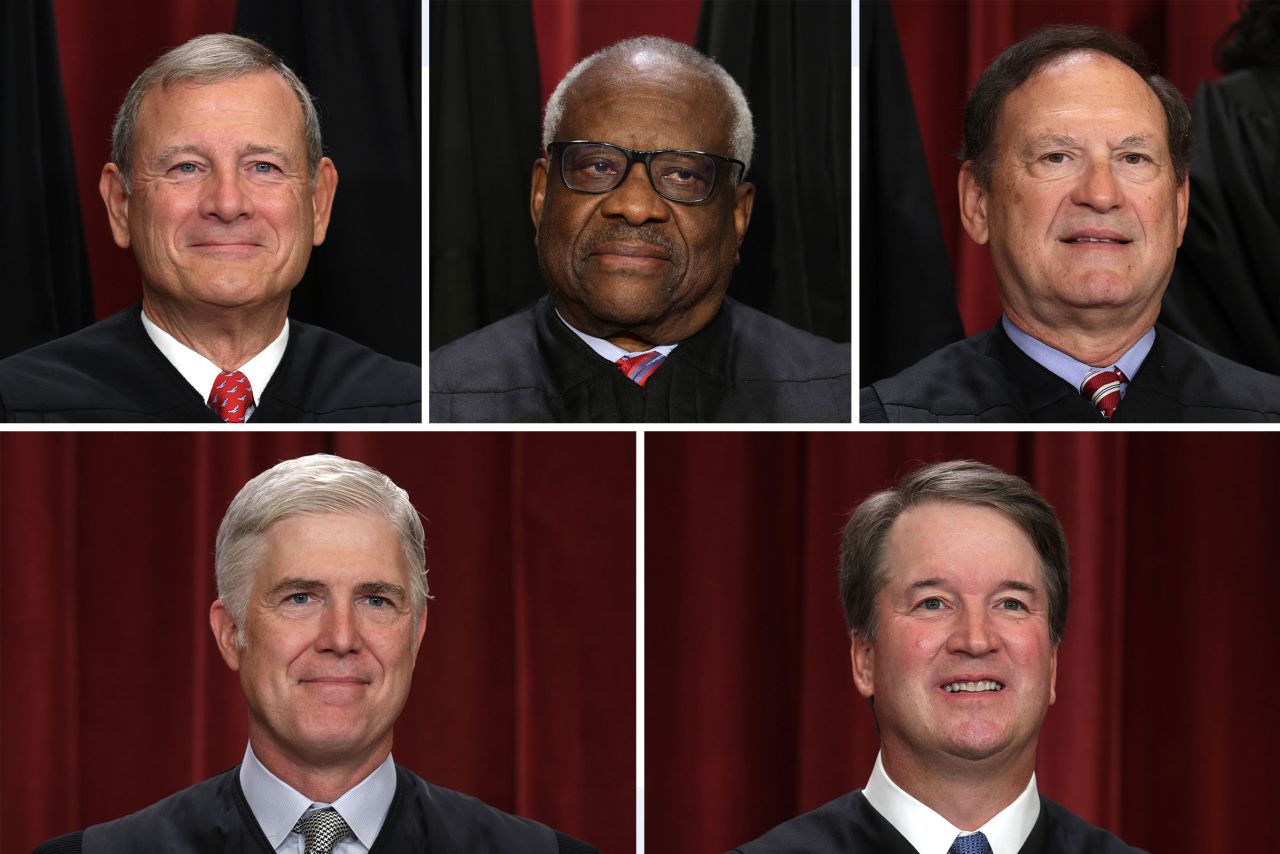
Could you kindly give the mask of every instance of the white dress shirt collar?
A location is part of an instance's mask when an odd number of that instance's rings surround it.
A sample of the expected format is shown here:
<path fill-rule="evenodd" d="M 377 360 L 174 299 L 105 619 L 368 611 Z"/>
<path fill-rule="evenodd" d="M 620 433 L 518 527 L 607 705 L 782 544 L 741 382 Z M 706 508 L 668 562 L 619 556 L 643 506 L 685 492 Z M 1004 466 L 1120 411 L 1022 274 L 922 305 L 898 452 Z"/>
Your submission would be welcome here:
<path fill-rule="evenodd" d="M 372 847 L 384 822 L 395 792 L 396 776 L 394 762 L 390 754 L 371 774 L 332 803 L 314 802 L 278 778 L 257 759 L 249 745 L 239 771 L 241 787 L 252 812 L 272 848 L 278 850 L 300 818 L 309 810 L 333 807 L 348 824 L 356 838 L 366 850 Z"/>
<path fill-rule="evenodd" d="M 641 351 L 631 352 L 615 345 L 606 339 L 598 338 L 585 333 L 568 323 L 556 309 L 556 315 L 561 321 L 569 329 L 595 351 L 600 356 L 610 362 L 616 363 L 618 359 L 628 356 L 637 356 L 656 351 L 667 357 L 680 343 L 661 345 Z"/>
<path fill-rule="evenodd" d="M 922 854 L 946 854 L 957 836 L 971 832 L 957 828 L 936 812 L 900 788 L 887 774 L 883 767 L 882 756 L 878 755 L 872 772 L 863 793 L 870 805 L 900 833 Z M 1017 854 L 1029 836 L 1038 818 L 1040 804 L 1034 771 L 1027 786 L 1015 800 L 978 829 L 986 836 L 994 854 Z"/>
<path fill-rule="evenodd" d="M 150 339 L 165 357 L 204 400 L 208 399 L 218 374 L 222 373 L 222 368 L 179 341 L 152 321 L 143 310 L 141 314 L 142 324 Z M 255 400 L 259 399 L 281 361 L 287 346 L 289 331 L 289 322 L 286 316 L 282 330 L 274 340 L 239 369 L 248 378 Z"/>

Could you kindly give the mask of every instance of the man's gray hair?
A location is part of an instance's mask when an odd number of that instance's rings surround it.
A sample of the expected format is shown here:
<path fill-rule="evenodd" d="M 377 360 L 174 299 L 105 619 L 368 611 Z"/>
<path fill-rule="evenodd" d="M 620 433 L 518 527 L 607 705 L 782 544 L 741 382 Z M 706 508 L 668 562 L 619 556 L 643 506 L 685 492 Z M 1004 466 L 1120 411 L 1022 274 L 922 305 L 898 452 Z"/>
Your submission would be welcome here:
<path fill-rule="evenodd" d="M 274 71 L 282 77 L 296 96 L 303 112 L 309 174 L 314 182 L 323 155 L 320 122 L 310 93 L 298 77 L 277 55 L 256 41 L 242 36 L 220 33 L 196 37 L 162 55 L 138 76 L 129 89 L 117 113 L 113 129 L 111 160 L 120 170 L 126 194 L 130 192 L 134 136 L 141 104 L 147 93 L 157 85 L 164 87 L 177 83 L 207 85 L 226 81 L 260 71 Z"/>
<path fill-rule="evenodd" d="M 363 463 L 328 454 L 315 454 L 281 462 L 250 480 L 233 499 L 220 525 L 215 544 L 215 564 L 218 595 L 238 628 L 237 641 L 243 648 L 245 614 L 253 580 L 265 557 L 266 537 L 272 525 L 285 519 L 310 514 L 366 512 L 385 517 L 399 538 L 405 570 L 409 579 L 409 596 L 415 630 L 426 607 L 428 595 L 425 561 L 424 529 L 418 513 L 410 502 L 408 494 L 384 474 Z"/>
<path fill-rule="evenodd" d="M 722 89 L 730 104 L 732 118 L 728 156 L 743 162 L 749 170 L 754 145 L 754 130 L 752 113 L 741 87 L 727 71 L 712 59 L 685 44 L 658 36 L 642 36 L 621 41 L 602 49 L 579 61 L 558 84 L 548 100 L 544 113 L 542 147 L 544 151 L 556 139 L 564 113 L 568 92 L 579 77 L 600 62 L 620 64 L 633 55 L 644 52 L 665 56 L 707 76 Z"/>

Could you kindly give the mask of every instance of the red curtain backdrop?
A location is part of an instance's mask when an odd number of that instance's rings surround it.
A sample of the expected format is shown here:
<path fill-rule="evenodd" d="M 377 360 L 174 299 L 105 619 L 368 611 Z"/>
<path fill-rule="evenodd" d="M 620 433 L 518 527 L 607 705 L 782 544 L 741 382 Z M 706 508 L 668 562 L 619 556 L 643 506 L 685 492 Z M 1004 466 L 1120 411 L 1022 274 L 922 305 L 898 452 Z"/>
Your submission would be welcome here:
<path fill-rule="evenodd" d="M 1000 314 L 995 278 L 987 247 L 973 244 L 959 222 L 956 184 L 959 168 L 955 155 L 961 140 L 964 102 L 982 72 L 1001 51 L 1039 26 L 1056 23 L 1078 23 L 1104 26 L 1130 37 L 1143 46 L 1162 72 L 1191 100 L 1199 81 L 1219 78 L 1211 58 L 1214 41 L 1238 15 L 1237 4 L 1228 0 L 1025 0 L 891 0 L 941 222 L 955 278 L 958 304 L 967 335 L 989 328 Z"/>
<path fill-rule="evenodd" d="M 577 61 L 598 50 L 623 39 L 643 35 L 656 35 L 693 45 L 702 0 L 626 0 L 622 3 L 579 0 L 531 0 L 541 76 L 543 106 L 558 83 Z"/>
<path fill-rule="evenodd" d="M 431 604 L 413 689 L 396 729 L 395 759 L 436 783 L 471 793 L 500 808 L 544 821 L 610 852 L 634 852 L 635 708 L 634 433 L 260 433 L 179 433 L 7 433 L 0 437 L 0 792 L 6 851 L 26 851 L 49 836 L 124 815 L 241 761 L 247 737 L 246 711 L 236 676 L 221 662 L 208 627 L 208 606 L 215 597 L 212 542 L 226 505 L 248 478 L 283 459 L 323 450 L 366 461 L 403 486 L 426 521 Z"/>
<path fill-rule="evenodd" d="M 852 507 L 920 462 L 972 457 L 1025 477 L 1056 507 L 1071 543 L 1071 615 L 1059 658 L 1057 700 L 1041 733 L 1037 773 L 1040 792 L 1147 851 L 1254 851 L 1267 845 L 1280 740 L 1274 721 L 1280 691 L 1272 677 L 1280 627 L 1273 614 L 1280 587 L 1272 562 L 1276 539 L 1271 498 L 1280 475 L 1280 438 L 1274 434 L 1042 433 L 873 433 L 650 434 L 646 435 L 646 635 L 645 834 L 669 854 L 720 852 L 865 783 L 878 750 L 871 710 L 853 687 L 835 572 L 839 533 Z"/>
<path fill-rule="evenodd" d="M 237 0 L 126 0 L 109 3 L 84 2 L 80 0 L 55 0 L 61 71 L 92 282 L 95 317 L 102 319 L 136 302 L 142 294 L 139 273 L 131 251 L 117 248 L 112 238 L 103 203 L 97 188 L 102 168 L 110 156 L 111 134 L 115 113 L 134 78 L 163 52 L 203 33 L 233 32 Z"/>

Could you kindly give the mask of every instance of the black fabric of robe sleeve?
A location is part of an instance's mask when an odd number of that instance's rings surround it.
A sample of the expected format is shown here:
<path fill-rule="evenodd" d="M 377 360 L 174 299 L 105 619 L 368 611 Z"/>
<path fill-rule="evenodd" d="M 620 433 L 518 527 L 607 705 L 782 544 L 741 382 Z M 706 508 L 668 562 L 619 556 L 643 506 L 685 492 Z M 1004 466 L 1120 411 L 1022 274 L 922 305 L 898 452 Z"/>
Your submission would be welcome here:
<path fill-rule="evenodd" d="M 4 310 L 0 312 L 0 358 L 77 330 L 93 322 L 89 274 L 60 70 L 52 0 L 15 0 L 0 6 L 0 30 L 4 41 L 0 53 L 0 184 L 4 189 L 4 204 L 0 211 L 0 255 L 4 260 L 3 282 Z"/>
<path fill-rule="evenodd" d="M 430 135 L 429 139 L 430 275 L 430 346 L 432 350 L 513 313 L 546 292 L 537 264 L 529 205 L 532 164 L 540 155 L 540 81 L 531 7 L 528 1 L 491 3 L 433 0 L 429 7 L 430 39 Z"/>
<path fill-rule="evenodd" d="M 938 218 L 906 71 L 889 2 L 864 2 L 861 6 L 860 150 L 861 154 L 860 229 L 860 385 L 894 375 L 935 350 L 964 337 L 955 297 L 955 289 Z"/>
<path fill-rule="evenodd" d="M 851 141 L 850 38 L 852 6 L 849 2 L 729 2 L 705 0 L 694 45 L 720 63 L 742 87 L 753 113 L 756 135 L 754 155 L 746 179 L 757 184 L 753 213 L 728 294 L 793 326 L 836 341 L 849 341 L 851 329 Z"/>
<path fill-rule="evenodd" d="M 1177 259 L 1172 281 L 1164 299 L 1162 321 L 1180 334 L 1235 361 L 1274 374 L 1280 374 L 1280 165 L 1280 69 L 1246 69 L 1200 87 L 1193 105 L 1194 152 L 1192 159 L 1189 221 Z"/>
<path fill-rule="evenodd" d="M 292 294 L 290 316 L 327 328 L 396 359 L 417 364 L 421 362 L 421 80 L 421 8 L 417 0 L 386 0 L 374 3 L 310 2 L 303 0 L 239 0 L 235 31 L 265 43 L 295 71 L 315 96 L 322 126 L 325 154 L 333 158 L 340 178 L 326 241 L 313 252 L 306 274 Z"/>

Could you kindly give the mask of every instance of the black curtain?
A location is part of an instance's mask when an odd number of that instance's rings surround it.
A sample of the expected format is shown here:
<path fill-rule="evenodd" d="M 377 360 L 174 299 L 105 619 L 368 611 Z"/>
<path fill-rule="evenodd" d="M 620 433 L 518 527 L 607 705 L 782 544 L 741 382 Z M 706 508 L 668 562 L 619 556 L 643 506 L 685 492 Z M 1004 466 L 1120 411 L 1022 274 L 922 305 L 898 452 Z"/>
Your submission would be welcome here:
<path fill-rule="evenodd" d="M 889 3 L 879 0 L 861 4 L 860 149 L 861 153 L 860 224 L 860 382 L 861 386 L 897 373 L 942 346 L 964 337 L 947 253 L 940 226 L 903 58 Z"/>
<path fill-rule="evenodd" d="M 1193 104 L 1193 147 L 1189 221 L 1162 308 L 1162 321 L 1179 333 L 1235 361 L 1275 374 L 1280 374 L 1280 168 L 1280 69 L 1241 69 L 1217 82 L 1201 84 Z"/>
<path fill-rule="evenodd" d="M 436 348 L 520 309 L 546 291 L 537 264 L 529 205 L 532 165 L 539 155 L 541 96 L 532 12 L 529 2 L 479 3 L 456 0 L 433 0 L 430 5 L 430 136 L 429 140 L 430 232 L 430 349 Z"/>
<path fill-rule="evenodd" d="M 420 221 L 421 81 L 421 14 L 418 0 L 385 0 L 376 3 L 312 2 L 305 0 L 239 0 L 235 31 L 266 43 L 301 77 L 318 101 L 326 153 L 334 160 L 340 177 L 327 241 L 314 251 L 309 267 L 291 300 L 290 316 L 327 327 L 397 359 L 418 364 L 421 357 L 421 225 Z"/>
<path fill-rule="evenodd" d="M 52 0 L 17 0 L 3 4 L 0 16 L 0 180 L 5 199 L 0 214 L 0 255 L 4 260 L 4 311 L 0 312 L 0 358 L 81 328 L 93 320 L 89 276 L 61 78 Z"/>
<path fill-rule="evenodd" d="M 840 341 L 849 341 L 851 329 L 851 163 L 851 4 L 847 2 L 788 2 L 707 0 L 703 5 L 694 46 L 718 61 L 742 86 L 755 118 L 756 144 L 748 179 L 758 186 L 752 220 L 728 293 L 797 327 Z"/>

